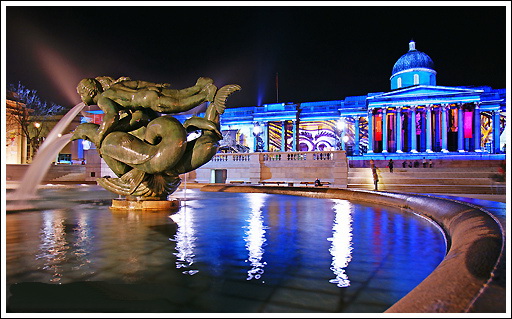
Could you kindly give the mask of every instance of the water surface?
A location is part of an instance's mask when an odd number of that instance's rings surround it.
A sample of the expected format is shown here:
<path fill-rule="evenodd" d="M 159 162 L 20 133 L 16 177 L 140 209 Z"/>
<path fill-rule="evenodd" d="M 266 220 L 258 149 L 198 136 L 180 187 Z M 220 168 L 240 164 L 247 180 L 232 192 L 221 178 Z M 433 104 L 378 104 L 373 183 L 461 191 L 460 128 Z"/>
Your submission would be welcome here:
<path fill-rule="evenodd" d="M 344 200 L 310 198 L 286 195 L 202 192 L 196 188 L 178 192 L 176 196 L 187 199 L 178 211 L 145 213 L 109 210 L 110 199 L 116 196 L 96 186 L 39 190 L 46 204 L 53 203 L 53 208 L 6 214 L 6 280 L 8 291 L 8 311 L 23 312 L 309 312 L 382 312 L 419 284 L 441 261 L 445 253 L 444 239 L 440 231 L 428 221 L 394 208 L 354 203 Z"/>

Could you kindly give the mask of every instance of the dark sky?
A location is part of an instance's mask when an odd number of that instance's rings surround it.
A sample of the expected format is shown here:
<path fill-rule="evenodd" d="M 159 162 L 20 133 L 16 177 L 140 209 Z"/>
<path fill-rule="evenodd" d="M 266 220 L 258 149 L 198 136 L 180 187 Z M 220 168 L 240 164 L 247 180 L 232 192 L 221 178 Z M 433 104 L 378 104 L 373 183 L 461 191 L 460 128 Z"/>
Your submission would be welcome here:
<path fill-rule="evenodd" d="M 64 6 L 6 6 L 6 84 L 20 82 L 27 87 L 36 90 L 43 99 L 69 107 L 79 102 L 75 87 L 81 78 L 107 75 L 113 77 L 128 76 L 133 79 L 170 83 L 173 88 L 180 89 L 193 85 L 199 76 L 212 77 L 217 87 L 235 82 L 243 88 L 228 99 L 228 107 L 261 105 L 265 103 L 319 101 L 343 99 L 348 96 L 389 91 L 391 71 L 395 61 L 408 51 L 408 42 L 413 38 L 417 49 L 429 55 L 434 61 L 438 85 L 450 86 L 473 85 L 488 85 L 494 88 L 506 88 L 506 64 L 506 28 L 510 27 L 505 6 L 395 6 L 385 7 L 363 6 L 343 6 L 336 2 L 331 6 L 118 6 L 124 2 L 108 2 L 110 6 L 77 6 L 63 2 Z M 276 72 L 279 79 L 279 90 L 276 94 Z"/>

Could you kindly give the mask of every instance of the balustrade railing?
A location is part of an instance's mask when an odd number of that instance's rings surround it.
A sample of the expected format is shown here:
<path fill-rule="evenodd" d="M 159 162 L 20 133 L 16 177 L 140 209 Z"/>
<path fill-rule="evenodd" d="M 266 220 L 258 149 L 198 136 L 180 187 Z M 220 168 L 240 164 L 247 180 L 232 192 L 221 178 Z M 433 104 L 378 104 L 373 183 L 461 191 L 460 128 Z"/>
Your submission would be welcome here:
<path fill-rule="evenodd" d="M 236 161 L 234 162 L 249 161 L 250 159 L 250 154 L 249 154 L 227 153 L 229 154 L 216 154 L 212 159 L 213 162 Z"/>
<path fill-rule="evenodd" d="M 212 158 L 212 162 L 226 162 L 230 161 L 237 162 L 246 162 L 251 160 L 251 157 L 260 156 L 263 161 L 304 161 L 308 160 L 319 161 L 330 161 L 334 160 L 334 151 L 325 151 L 323 152 L 272 152 L 250 153 L 218 153 Z"/>
<path fill-rule="evenodd" d="M 333 152 L 329 151 L 324 152 L 269 152 L 263 153 L 263 161 L 291 161 L 320 160 L 325 160 L 327 161 L 334 160 Z"/>

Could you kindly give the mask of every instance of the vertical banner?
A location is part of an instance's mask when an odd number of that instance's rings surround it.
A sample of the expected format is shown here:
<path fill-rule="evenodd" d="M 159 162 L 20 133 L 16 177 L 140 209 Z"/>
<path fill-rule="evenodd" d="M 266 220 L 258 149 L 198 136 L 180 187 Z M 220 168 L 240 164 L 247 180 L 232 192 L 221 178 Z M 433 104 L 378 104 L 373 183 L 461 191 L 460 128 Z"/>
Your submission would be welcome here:
<path fill-rule="evenodd" d="M 374 140 L 377 141 L 381 141 L 382 139 L 382 115 L 380 114 L 378 114 L 374 116 L 375 122 L 375 133 Z"/>
<path fill-rule="evenodd" d="M 464 138 L 472 138 L 473 122 L 472 124 L 473 116 L 473 111 L 468 111 L 464 112 Z"/>

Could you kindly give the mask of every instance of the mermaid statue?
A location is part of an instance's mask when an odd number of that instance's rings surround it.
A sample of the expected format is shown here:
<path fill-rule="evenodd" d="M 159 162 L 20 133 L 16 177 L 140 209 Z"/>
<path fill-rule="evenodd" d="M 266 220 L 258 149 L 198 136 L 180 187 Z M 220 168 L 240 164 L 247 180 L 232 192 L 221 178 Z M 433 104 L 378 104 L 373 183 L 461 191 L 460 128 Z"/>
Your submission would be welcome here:
<path fill-rule="evenodd" d="M 218 89 L 210 78 L 200 77 L 194 86 L 179 90 L 170 88 L 170 84 L 135 81 L 123 76 L 116 80 L 110 77 L 104 76 L 82 79 L 76 88 L 86 106 L 96 104 L 104 113 L 102 124 L 86 123 L 80 124 L 73 133 L 72 140 L 83 139 L 91 141 L 104 161 L 118 177 L 112 178 L 98 178 L 97 183 L 109 191 L 124 196 L 128 200 L 164 200 L 178 188 L 181 182 L 180 175 L 194 170 L 207 163 L 217 152 L 222 135 L 220 131 L 220 115 L 224 113 L 227 97 L 234 92 L 241 89 L 239 85 L 234 84 L 226 85 Z M 170 114 L 174 114 L 188 111 L 203 103 L 208 103 L 204 118 L 193 116 L 182 124 Z"/>

